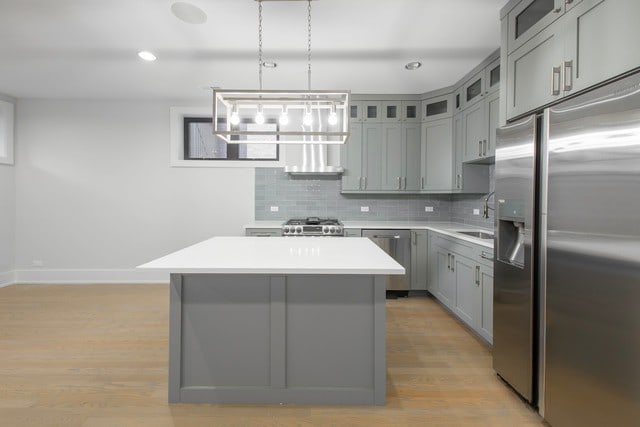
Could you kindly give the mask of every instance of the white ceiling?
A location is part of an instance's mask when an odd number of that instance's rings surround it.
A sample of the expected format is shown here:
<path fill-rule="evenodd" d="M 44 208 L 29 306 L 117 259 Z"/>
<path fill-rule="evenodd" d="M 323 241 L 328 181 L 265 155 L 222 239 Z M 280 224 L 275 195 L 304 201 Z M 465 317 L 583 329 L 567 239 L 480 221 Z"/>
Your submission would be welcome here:
<path fill-rule="evenodd" d="M 202 87 L 217 86 L 225 88 L 257 88 L 257 3 L 253 0 L 189 0 L 207 13 L 207 22 L 199 25 L 183 23 L 172 14 L 171 6 L 176 0 L 0 0 L 0 92 L 16 97 L 77 98 L 167 98 L 206 99 L 211 94 Z M 312 89 L 348 89 L 356 93 L 421 93 L 453 84 L 500 45 L 499 10 L 508 0 L 318 0 L 312 2 Z M 306 89 L 306 2 L 264 2 L 264 59 L 278 62 L 278 68 L 264 71 L 264 89 Z M 135 55 L 139 50 L 150 50 L 158 56 L 157 62 L 146 63 Z M 424 66 L 413 73 L 404 69 L 404 63 L 420 60 Z"/>

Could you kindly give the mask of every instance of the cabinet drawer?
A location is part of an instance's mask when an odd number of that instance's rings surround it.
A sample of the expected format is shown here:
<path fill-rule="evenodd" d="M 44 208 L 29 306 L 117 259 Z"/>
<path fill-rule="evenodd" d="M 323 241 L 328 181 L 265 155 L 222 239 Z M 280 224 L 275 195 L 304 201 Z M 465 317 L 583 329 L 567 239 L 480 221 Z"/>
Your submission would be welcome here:
<path fill-rule="evenodd" d="M 279 228 L 248 228 L 244 231 L 246 236 L 261 237 L 277 237 L 282 236 L 282 230 Z"/>

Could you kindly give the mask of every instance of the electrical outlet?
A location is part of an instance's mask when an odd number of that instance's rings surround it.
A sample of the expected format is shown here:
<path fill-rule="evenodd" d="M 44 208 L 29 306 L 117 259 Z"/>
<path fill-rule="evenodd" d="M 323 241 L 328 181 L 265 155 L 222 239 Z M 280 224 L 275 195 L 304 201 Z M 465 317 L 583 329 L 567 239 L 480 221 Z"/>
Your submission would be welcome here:
<path fill-rule="evenodd" d="M 277 206 L 271 206 L 270 209 L 271 212 L 279 212 L 279 207 Z"/>
<path fill-rule="evenodd" d="M 431 206 L 425 206 L 425 212 L 434 212 L 434 208 Z"/>
<path fill-rule="evenodd" d="M 361 206 L 360 211 L 363 212 L 369 212 L 369 206 Z"/>
<path fill-rule="evenodd" d="M 473 209 L 473 215 L 480 215 L 480 210 L 478 209 Z"/>
<path fill-rule="evenodd" d="M 33 260 L 32 263 L 33 266 L 36 267 L 42 267 L 44 266 L 44 262 L 41 260 Z"/>

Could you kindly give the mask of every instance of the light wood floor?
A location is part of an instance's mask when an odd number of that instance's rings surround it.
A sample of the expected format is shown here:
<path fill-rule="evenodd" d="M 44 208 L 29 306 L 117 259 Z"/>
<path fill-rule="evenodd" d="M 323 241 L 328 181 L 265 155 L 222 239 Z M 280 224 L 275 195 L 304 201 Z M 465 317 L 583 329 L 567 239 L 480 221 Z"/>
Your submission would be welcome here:
<path fill-rule="evenodd" d="M 38 426 L 92 427 L 309 426 L 542 426 L 540 418 L 499 381 L 492 370 L 490 351 L 431 298 L 412 298 L 387 301 L 387 404 L 383 407 L 353 407 L 277 405 L 167 405 L 168 285 L 19 285 L 0 289 L 0 427 Z"/>

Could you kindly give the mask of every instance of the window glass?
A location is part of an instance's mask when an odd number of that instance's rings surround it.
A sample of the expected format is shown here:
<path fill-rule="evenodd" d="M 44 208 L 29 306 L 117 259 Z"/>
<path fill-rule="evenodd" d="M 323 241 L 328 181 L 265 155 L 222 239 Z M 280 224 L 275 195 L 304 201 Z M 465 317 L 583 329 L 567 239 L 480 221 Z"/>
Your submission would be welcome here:
<path fill-rule="evenodd" d="M 550 12 L 554 9 L 554 0 L 535 0 L 516 17 L 516 38 L 518 38 Z"/>
<path fill-rule="evenodd" d="M 443 100 L 441 101 L 428 104 L 427 103 L 426 110 L 427 108 L 426 115 L 427 117 L 430 116 L 441 114 L 443 114 L 447 112 L 447 100 Z"/>

